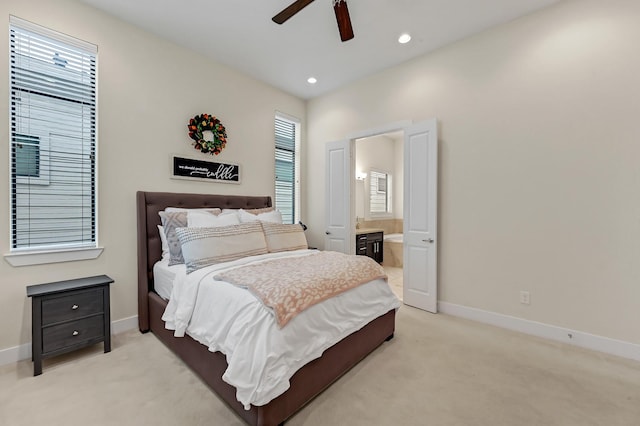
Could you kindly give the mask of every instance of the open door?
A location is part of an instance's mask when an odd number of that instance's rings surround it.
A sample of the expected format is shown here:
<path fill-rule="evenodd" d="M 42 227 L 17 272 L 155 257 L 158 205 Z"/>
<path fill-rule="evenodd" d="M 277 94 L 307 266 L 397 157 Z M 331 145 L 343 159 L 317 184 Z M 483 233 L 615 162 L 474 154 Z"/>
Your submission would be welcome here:
<path fill-rule="evenodd" d="M 326 157 L 325 190 L 325 223 L 325 250 L 341 252 L 348 254 L 353 253 L 351 241 L 351 213 L 353 201 L 351 197 L 351 190 L 353 175 L 351 140 L 326 143 L 325 152 Z"/>
<path fill-rule="evenodd" d="M 437 123 L 435 119 L 409 126 L 405 129 L 404 144 L 404 234 L 403 261 L 404 265 L 403 278 L 403 300 L 405 304 L 436 313 L 437 309 L 437 170 L 438 163 L 437 138 Z"/>

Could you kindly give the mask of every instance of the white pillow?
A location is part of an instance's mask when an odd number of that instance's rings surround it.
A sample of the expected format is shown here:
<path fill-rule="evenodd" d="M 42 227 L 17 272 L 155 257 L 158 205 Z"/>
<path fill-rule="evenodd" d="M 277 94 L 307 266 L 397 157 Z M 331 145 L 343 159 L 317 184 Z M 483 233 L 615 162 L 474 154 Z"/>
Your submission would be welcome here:
<path fill-rule="evenodd" d="M 166 236 L 164 231 L 164 227 L 160 225 L 157 225 L 158 228 L 161 241 L 162 253 L 162 258 L 169 256 L 169 248 Z"/>
<path fill-rule="evenodd" d="M 263 221 L 277 223 L 282 224 L 282 216 L 280 211 L 276 210 L 260 213 L 256 215 L 251 213 L 241 208 L 238 212 L 240 222 L 244 223 L 254 221 Z"/>
<path fill-rule="evenodd" d="M 225 214 L 215 215 L 205 211 L 196 211 L 192 210 L 187 213 L 187 226 L 191 228 L 196 227 L 219 227 L 240 224 L 240 220 L 236 214 Z"/>

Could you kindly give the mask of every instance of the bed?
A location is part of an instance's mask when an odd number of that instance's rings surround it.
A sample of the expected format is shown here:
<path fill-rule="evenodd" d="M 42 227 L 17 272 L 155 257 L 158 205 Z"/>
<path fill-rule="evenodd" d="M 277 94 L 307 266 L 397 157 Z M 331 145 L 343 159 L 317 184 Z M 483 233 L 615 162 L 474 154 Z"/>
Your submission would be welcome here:
<path fill-rule="evenodd" d="M 323 352 L 322 356 L 307 363 L 291 377 L 289 389 L 264 405 L 257 406 L 251 405 L 248 411 L 236 398 L 236 389 L 221 379 L 228 365 L 225 355 L 219 352 L 211 352 L 207 347 L 187 335 L 179 338 L 166 328 L 162 317 L 168 302 L 158 295 L 154 288 L 153 266 L 161 259 L 161 243 L 157 227 L 161 222 L 158 213 L 168 207 L 240 209 L 259 209 L 273 206 L 269 196 L 218 195 L 138 191 L 137 196 L 138 285 L 138 315 L 140 332 L 150 331 L 185 362 L 216 394 L 248 424 L 265 426 L 281 424 L 313 398 L 379 346 L 393 337 L 395 326 L 395 309 L 390 310 L 341 340 Z"/>

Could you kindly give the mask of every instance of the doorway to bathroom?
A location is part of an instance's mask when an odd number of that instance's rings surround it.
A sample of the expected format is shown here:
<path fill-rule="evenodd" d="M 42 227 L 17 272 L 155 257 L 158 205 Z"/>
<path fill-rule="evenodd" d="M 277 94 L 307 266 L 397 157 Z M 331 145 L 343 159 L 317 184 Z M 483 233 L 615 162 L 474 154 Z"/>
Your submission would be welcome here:
<path fill-rule="evenodd" d="M 379 261 L 384 268 L 390 285 L 395 294 L 402 300 L 403 295 L 403 218 L 404 130 L 399 130 L 391 132 L 355 139 L 354 149 L 355 165 L 354 187 L 355 191 L 356 254 L 365 254 L 374 253 L 374 258 Z M 366 244 L 357 244 L 361 240 L 370 240 L 371 236 L 377 237 L 372 250 L 365 250 Z"/>
<path fill-rule="evenodd" d="M 359 139 L 400 131 L 404 132 L 403 157 L 403 213 L 402 298 L 404 303 L 433 313 L 437 313 L 437 204 L 438 182 L 438 144 L 437 121 L 433 119 L 417 123 L 401 122 L 347 136 L 346 139 L 325 143 L 325 250 L 329 250 L 354 254 L 356 249 L 356 215 L 355 142 Z M 382 193 L 388 182 L 384 176 L 377 176 L 376 191 Z M 369 190 L 375 187 L 370 182 Z"/>

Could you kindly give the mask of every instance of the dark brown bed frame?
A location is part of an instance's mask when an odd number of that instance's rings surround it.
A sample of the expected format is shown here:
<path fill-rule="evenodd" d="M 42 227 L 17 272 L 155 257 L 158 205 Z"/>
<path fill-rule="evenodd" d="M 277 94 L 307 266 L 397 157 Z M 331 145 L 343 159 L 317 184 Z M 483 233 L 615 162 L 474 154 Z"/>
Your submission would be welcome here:
<path fill-rule="evenodd" d="M 186 335 L 182 338 L 175 338 L 172 331 L 165 329 L 161 317 L 167 304 L 154 290 L 153 266 L 161 257 L 161 243 L 157 227 L 161 224 L 158 212 L 168 207 L 198 208 L 202 207 L 244 209 L 271 207 L 271 196 L 240 196 L 138 191 L 137 196 L 138 284 L 138 317 L 140 331 L 144 333 L 150 330 L 194 371 L 243 419 L 251 425 L 260 426 L 279 425 L 384 342 L 392 338 L 395 327 L 395 310 L 389 311 L 326 350 L 321 357 L 310 362 L 297 371 L 290 380 L 290 389 L 264 406 L 253 406 L 247 411 L 235 398 L 236 389 L 222 380 L 222 376 L 227 367 L 225 356 L 219 352 L 211 353 L 205 346 Z"/>

